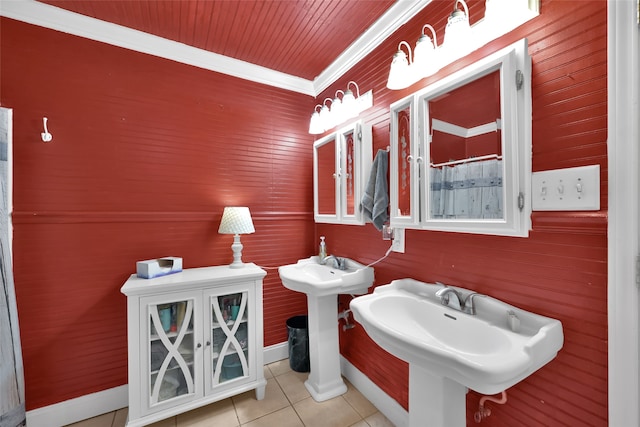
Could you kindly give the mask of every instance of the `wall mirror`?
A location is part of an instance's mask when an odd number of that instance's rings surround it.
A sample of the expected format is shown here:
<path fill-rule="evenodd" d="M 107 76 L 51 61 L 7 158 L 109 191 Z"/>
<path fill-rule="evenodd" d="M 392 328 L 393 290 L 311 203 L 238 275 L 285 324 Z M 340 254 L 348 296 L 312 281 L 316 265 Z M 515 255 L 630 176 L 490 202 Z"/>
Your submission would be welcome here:
<path fill-rule="evenodd" d="M 530 228 L 531 124 L 530 58 L 528 54 L 526 40 L 522 40 L 424 88 L 420 92 L 391 105 L 392 153 L 391 172 L 393 177 L 391 191 L 398 193 L 391 197 L 392 225 L 437 230 L 527 237 Z M 413 132 L 411 140 L 419 139 L 408 157 L 403 156 L 404 120 L 409 110 L 410 123 L 415 123 L 417 128 L 407 127 Z M 401 191 L 406 181 L 404 169 L 417 171 L 409 182 L 415 190 L 408 196 Z M 419 202 L 418 215 L 406 209 L 412 205 L 407 200 Z"/>

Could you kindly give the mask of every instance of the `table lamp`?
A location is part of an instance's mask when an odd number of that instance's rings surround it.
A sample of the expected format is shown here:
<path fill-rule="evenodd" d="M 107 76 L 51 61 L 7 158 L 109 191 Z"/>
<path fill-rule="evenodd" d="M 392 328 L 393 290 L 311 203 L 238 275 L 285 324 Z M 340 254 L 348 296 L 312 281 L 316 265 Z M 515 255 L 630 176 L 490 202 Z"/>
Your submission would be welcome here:
<path fill-rule="evenodd" d="M 231 246 L 233 253 L 233 262 L 228 266 L 231 268 L 240 268 L 245 266 L 241 259 L 243 246 L 240 241 L 240 234 L 248 234 L 256 232 L 251 218 L 250 212 L 248 207 L 225 207 L 223 213 L 218 232 L 220 234 L 234 234 L 234 241 Z"/>

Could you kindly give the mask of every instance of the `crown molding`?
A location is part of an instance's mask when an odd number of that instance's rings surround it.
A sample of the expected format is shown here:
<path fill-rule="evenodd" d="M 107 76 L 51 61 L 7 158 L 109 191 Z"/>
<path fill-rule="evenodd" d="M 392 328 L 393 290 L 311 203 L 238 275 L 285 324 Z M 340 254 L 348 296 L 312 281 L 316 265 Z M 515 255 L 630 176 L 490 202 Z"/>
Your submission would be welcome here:
<path fill-rule="evenodd" d="M 14 0 L 0 2 L 0 15 L 9 18 L 120 47 L 156 56 L 197 67 L 315 97 L 354 66 L 373 50 L 396 30 L 427 5 L 432 0 L 403 0 L 397 2 L 313 81 L 305 79 L 218 54 L 115 24 L 82 15 L 33 0 Z"/>

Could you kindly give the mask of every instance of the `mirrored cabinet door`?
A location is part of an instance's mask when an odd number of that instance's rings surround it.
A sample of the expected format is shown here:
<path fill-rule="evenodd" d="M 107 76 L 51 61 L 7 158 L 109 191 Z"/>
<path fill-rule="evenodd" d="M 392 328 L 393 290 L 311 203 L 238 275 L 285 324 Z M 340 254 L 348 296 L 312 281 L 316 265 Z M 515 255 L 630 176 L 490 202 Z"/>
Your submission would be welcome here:
<path fill-rule="evenodd" d="M 390 203 L 391 208 L 390 221 L 392 226 L 407 226 L 418 225 L 420 220 L 419 203 L 419 194 L 418 190 L 420 183 L 419 179 L 421 158 L 417 141 L 417 134 L 415 112 L 415 99 L 413 95 L 391 105 L 391 140 L 390 181 Z"/>
<path fill-rule="evenodd" d="M 369 177 L 372 161 L 372 149 L 371 126 L 365 124 L 361 121 L 357 121 L 343 128 L 320 139 L 314 143 L 314 218 L 315 222 L 364 225 L 364 215 L 360 208 L 364 187 Z"/>
<path fill-rule="evenodd" d="M 318 141 L 314 145 L 314 174 L 315 196 L 314 201 L 316 218 L 321 218 L 328 222 L 336 222 L 338 219 L 338 206 L 339 198 L 337 197 L 338 191 L 340 172 L 340 164 L 338 156 L 338 147 L 335 134 L 332 134 Z"/>

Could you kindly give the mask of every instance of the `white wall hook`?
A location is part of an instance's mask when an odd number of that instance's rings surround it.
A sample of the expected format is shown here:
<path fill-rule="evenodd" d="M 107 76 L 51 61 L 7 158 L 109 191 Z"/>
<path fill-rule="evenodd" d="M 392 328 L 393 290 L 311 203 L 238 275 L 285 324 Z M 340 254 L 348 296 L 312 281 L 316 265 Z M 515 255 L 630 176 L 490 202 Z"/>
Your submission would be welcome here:
<path fill-rule="evenodd" d="M 46 117 L 43 118 L 44 132 L 41 133 L 41 135 L 43 142 L 50 142 L 52 139 L 52 134 L 49 133 L 47 128 L 47 124 L 48 118 Z"/>

